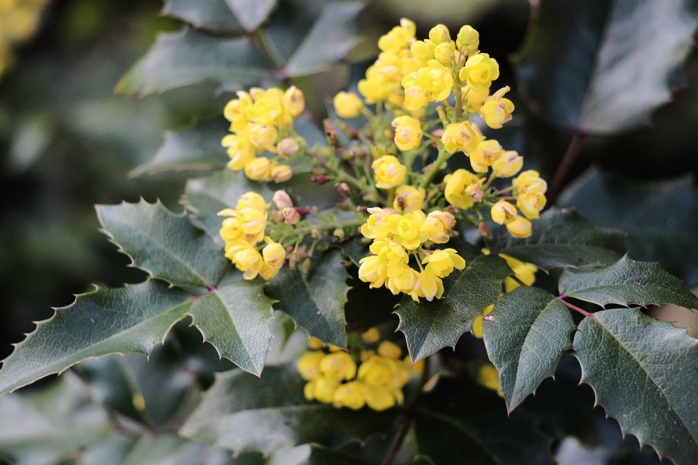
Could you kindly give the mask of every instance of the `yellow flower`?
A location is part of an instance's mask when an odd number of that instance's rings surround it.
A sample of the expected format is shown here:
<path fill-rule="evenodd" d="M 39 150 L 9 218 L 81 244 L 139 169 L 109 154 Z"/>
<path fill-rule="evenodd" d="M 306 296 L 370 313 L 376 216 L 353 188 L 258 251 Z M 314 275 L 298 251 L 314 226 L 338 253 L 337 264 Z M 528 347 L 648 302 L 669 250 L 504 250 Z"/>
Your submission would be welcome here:
<path fill-rule="evenodd" d="M 486 140 L 479 143 L 477 147 L 470 155 L 470 159 L 471 165 L 474 171 L 480 173 L 485 173 L 488 171 L 488 167 L 493 165 L 502 155 L 503 151 L 501 145 L 495 140 Z"/>
<path fill-rule="evenodd" d="M 506 227 L 511 236 L 518 238 L 525 238 L 530 237 L 532 232 L 531 229 L 532 226 L 530 221 L 522 216 L 518 216 L 515 220 L 511 222 L 506 224 Z"/>
<path fill-rule="evenodd" d="M 412 186 L 404 185 L 397 188 L 395 192 L 395 199 L 393 203 L 393 208 L 400 213 L 407 213 L 422 209 L 425 197 L 425 191 L 422 187 L 418 189 Z"/>
<path fill-rule="evenodd" d="M 499 224 L 508 224 L 512 222 L 517 218 L 518 214 L 515 206 L 506 201 L 502 199 L 497 202 L 491 209 L 491 215 L 493 221 Z"/>
<path fill-rule="evenodd" d="M 325 345 L 319 338 L 312 336 L 309 339 L 308 343 L 308 347 L 311 349 L 316 350 L 321 349 L 325 347 Z"/>
<path fill-rule="evenodd" d="M 293 174 L 292 168 L 287 165 L 280 165 L 273 162 L 270 171 L 270 177 L 274 182 L 279 183 L 285 182 L 291 179 Z"/>
<path fill-rule="evenodd" d="M 426 235 L 423 231 L 425 216 L 421 210 L 417 210 L 403 215 L 396 214 L 391 216 L 388 220 L 388 229 L 393 236 L 393 240 L 398 244 L 409 250 L 413 250 L 419 247 L 426 239 Z"/>
<path fill-rule="evenodd" d="M 417 72 L 417 78 L 421 86 L 430 93 L 430 99 L 433 101 L 442 101 L 448 98 L 453 88 L 453 78 L 450 69 L 446 67 L 442 64 L 435 60 L 430 60 L 426 67 L 420 68 Z"/>
<path fill-rule="evenodd" d="M 452 205 L 462 209 L 466 209 L 471 208 L 474 204 L 474 200 L 466 191 L 467 187 L 478 182 L 479 178 L 465 169 L 459 169 L 445 177 L 446 186 L 445 187 L 445 196 L 447 201 Z"/>
<path fill-rule="evenodd" d="M 529 190 L 519 194 L 517 198 L 517 206 L 528 219 L 535 219 L 539 218 L 539 213 L 545 206 L 546 202 L 546 198 L 544 194 L 536 190 Z"/>
<path fill-rule="evenodd" d="M 247 235 L 257 237 L 261 234 L 263 239 L 263 234 L 265 230 L 267 221 L 267 216 L 266 212 L 251 208 L 244 208 L 236 210 L 236 217 L 240 220 L 242 231 Z M 262 239 L 261 238 L 254 241 L 255 243 Z"/>
<path fill-rule="evenodd" d="M 400 273 L 393 275 L 389 275 L 385 285 L 394 295 L 401 293 L 411 293 L 417 281 L 418 281 L 419 275 L 415 270 L 406 265 L 404 265 Z"/>
<path fill-rule="evenodd" d="M 372 167 L 375 173 L 376 187 L 383 189 L 389 189 L 399 185 L 403 182 L 407 172 L 407 168 L 401 164 L 399 160 L 395 156 L 389 155 L 384 155 L 373 162 Z"/>
<path fill-rule="evenodd" d="M 225 256 L 231 260 L 239 270 L 244 272 L 244 279 L 248 280 L 252 280 L 259 274 L 263 261 L 262 257 L 254 246 L 246 241 L 241 240 L 226 244 Z"/>
<path fill-rule="evenodd" d="M 442 24 L 439 24 L 431 28 L 429 32 L 429 40 L 430 40 L 437 45 L 451 40 L 450 36 L 450 32 L 446 26 Z"/>
<path fill-rule="evenodd" d="M 505 178 L 513 176 L 519 172 L 523 165 L 523 157 L 519 156 L 516 151 L 506 151 L 491 165 L 496 176 L 501 178 Z"/>
<path fill-rule="evenodd" d="M 358 370 L 358 379 L 366 384 L 366 385 L 374 387 L 389 387 L 397 378 L 398 372 L 395 364 L 390 359 L 380 356 L 375 356 L 362 363 Z"/>
<path fill-rule="evenodd" d="M 459 123 L 451 123 L 445 128 L 441 139 L 445 150 L 450 153 L 454 153 L 459 150 L 469 154 L 475 150 L 484 138 L 478 127 L 471 122 L 467 121 Z"/>
<path fill-rule="evenodd" d="M 528 170 L 523 172 L 516 178 L 512 181 L 512 185 L 514 188 L 513 193 L 516 197 L 522 192 L 534 190 L 541 193 L 545 193 L 547 189 L 547 183 L 542 179 L 537 171 L 533 170 Z"/>
<path fill-rule="evenodd" d="M 366 403 L 366 397 L 367 389 L 365 385 L 358 381 L 354 381 L 340 385 L 335 391 L 333 397 L 333 406 L 337 408 L 346 407 L 357 410 L 363 407 Z"/>
<path fill-rule="evenodd" d="M 239 219 L 235 216 L 233 217 L 223 219 L 221 230 L 220 228 L 220 234 L 225 242 L 232 242 L 240 239 L 244 239 L 244 234 L 242 230 L 242 225 Z M 226 210 L 218 213 L 222 216 Z M 227 209 L 229 210 L 234 212 L 234 210 Z"/>
<path fill-rule="evenodd" d="M 249 127 L 249 134 L 250 142 L 257 152 L 267 150 L 274 153 L 276 149 L 275 145 L 278 133 L 276 127 L 266 124 L 251 124 Z"/>
<path fill-rule="evenodd" d="M 426 264 L 426 268 L 432 271 L 436 277 L 443 278 L 451 274 L 454 268 L 461 270 L 464 269 L 466 264 L 464 259 L 458 255 L 456 250 L 451 248 L 440 250 L 436 250 L 422 260 L 422 264 Z"/>
<path fill-rule="evenodd" d="M 305 101 L 303 93 L 295 86 L 291 86 L 284 92 L 283 97 L 283 107 L 286 113 L 293 118 L 294 118 L 301 114 L 305 107 Z"/>
<path fill-rule="evenodd" d="M 406 108 L 410 110 L 415 111 L 428 105 L 429 101 L 429 93 L 420 83 L 415 72 L 404 77 L 402 81 L 402 85 L 404 89 L 405 102 L 404 103 Z"/>
<path fill-rule="evenodd" d="M 340 118 L 354 118 L 359 116 L 363 107 L 363 104 L 360 98 L 354 93 L 342 91 L 333 98 L 333 103 L 335 111 Z"/>
<path fill-rule="evenodd" d="M 253 101 L 250 95 L 246 92 L 242 91 L 235 92 L 239 98 L 230 100 L 226 105 L 224 109 L 224 117 L 232 123 L 230 129 L 235 132 L 240 132 L 245 129 L 249 121 L 246 115 L 246 109 L 252 105 Z"/>
<path fill-rule="evenodd" d="M 389 341 L 383 341 L 378 348 L 378 354 L 389 359 L 397 360 L 401 356 L 402 352 L 399 346 Z"/>
<path fill-rule="evenodd" d="M 478 50 L 479 44 L 479 33 L 475 29 L 468 25 L 464 25 L 466 26 L 462 26 L 458 33 L 456 41 L 457 48 L 464 54 L 470 54 Z"/>
<path fill-rule="evenodd" d="M 365 79 L 359 81 L 358 86 L 359 92 L 364 96 L 366 103 L 371 104 L 385 100 L 390 96 L 391 90 L 391 83 L 385 76 L 381 74 L 376 66 L 374 65 L 368 68 Z"/>
<path fill-rule="evenodd" d="M 409 46 L 414 39 L 416 31 L 416 26 L 413 21 L 405 18 L 400 19 L 400 26 L 396 26 L 390 31 L 379 39 L 378 46 L 383 52 L 396 51 Z"/>
<path fill-rule="evenodd" d="M 464 67 L 460 70 L 459 75 L 460 80 L 466 82 L 472 88 L 479 90 L 485 89 L 490 87 L 492 82 L 499 77 L 499 70 L 498 63 L 487 54 L 477 53 L 469 58 L 466 62 Z"/>
<path fill-rule="evenodd" d="M 268 265 L 267 263 L 263 262 L 261 265 L 259 272 L 259 276 L 263 278 L 264 280 L 268 281 L 275 277 L 278 273 L 282 267 L 273 267 Z"/>
<path fill-rule="evenodd" d="M 488 126 L 494 129 L 498 129 L 502 127 L 502 125 L 512 119 L 511 113 L 514 111 L 514 106 L 511 100 L 502 97 L 511 89 L 507 86 L 501 89 L 500 89 L 491 96 L 486 98 L 484 105 L 480 108 L 479 112 L 482 117 Z"/>
<path fill-rule="evenodd" d="M 450 41 L 441 43 L 435 48 L 434 55 L 435 60 L 442 64 L 446 66 L 450 64 L 454 61 L 455 53 L 455 47 L 454 42 Z"/>
<path fill-rule="evenodd" d="M 380 238 L 387 238 L 390 233 L 388 226 L 388 220 L 394 213 L 386 209 L 376 207 L 372 207 L 367 210 L 370 215 L 366 222 L 361 227 L 361 232 L 363 236 L 373 239 Z"/>
<path fill-rule="evenodd" d="M 340 351 L 325 355 L 320 362 L 320 369 L 324 377 L 338 381 L 353 379 L 356 375 L 357 369 L 356 364 L 351 356 L 346 352 Z"/>
<path fill-rule="evenodd" d="M 426 298 L 426 300 L 431 301 L 435 298 L 439 299 L 443 295 L 444 289 L 441 278 L 435 275 L 431 269 L 425 269 L 420 272 L 417 280 L 410 293 L 411 298 L 416 301 L 418 301 L 420 297 Z"/>
<path fill-rule="evenodd" d="M 227 166 L 233 171 L 238 171 L 244 168 L 247 163 L 254 158 L 255 153 L 250 141 L 248 134 L 229 134 L 223 138 L 221 142 L 222 146 L 227 148 L 227 153 L 231 160 L 230 161 Z"/>
<path fill-rule="evenodd" d="M 398 148 L 402 151 L 410 150 L 419 147 L 423 135 L 420 123 L 418 120 L 408 116 L 399 116 L 393 120 L 391 124 L 395 129 L 395 135 L 394 140 Z"/>
<path fill-rule="evenodd" d="M 417 63 L 418 67 L 422 67 L 427 65 L 428 61 L 434 59 L 434 54 L 436 46 L 431 40 L 427 40 L 425 41 L 417 41 L 413 42 L 410 48 L 412 54 L 414 59 Z"/>
<path fill-rule="evenodd" d="M 326 403 L 333 403 L 334 394 L 340 384 L 340 381 L 323 376 L 311 380 L 309 383 L 307 383 L 304 389 L 304 396 L 309 400 L 317 400 Z"/>
<path fill-rule="evenodd" d="M 361 334 L 363 342 L 370 344 L 378 341 L 380 337 L 380 333 L 378 329 L 375 327 L 373 327 Z"/>
<path fill-rule="evenodd" d="M 535 282 L 535 274 L 537 270 L 536 266 L 530 263 L 523 262 L 508 255 L 499 253 L 499 256 L 504 259 L 512 270 L 517 279 L 513 279 L 512 277 L 507 277 L 504 282 L 505 288 L 505 292 L 510 292 L 520 286 L 519 280 L 520 281 L 529 286 Z"/>
<path fill-rule="evenodd" d="M 282 100 L 283 94 L 279 88 L 271 88 L 267 90 L 256 88 L 249 89 L 254 102 L 251 106 L 246 107 L 245 112 L 246 116 L 250 121 L 261 124 L 272 125 L 277 124 L 277 119 L 283 119 L 284 109 Z"/>
<path fill-rule="evenodd" d="M 476 338 L 483 339 L 483 323 L 484 317 L 488 315 L 494 309 L 494 304 L 488 306 L 483 310 L 481 315 L 478 315 L 473 321 L 471 328 L 472 333 Z"/>
<path fill-rule="evenodd" d="M 295 154 L 299 151 L 300 147 L 298 140 L 291 138 L 284 138 L 277 144 L 276 149 L 277 153 L 284 158 L 289 158 Z"/>
<path fill-rule="evenodd" d="M 262 251 L 264 262 L 270 266 L 275 267 L 281 267 L 283 264 L 286 256 L 286 252 L 282 245 L 273 241 L 269 240 L 269 241 Z"/>
<path fill-rule="evenodd" d="M 260 212 L 265 212 L 267 208 L 267 204 L 263 197 L 259 194 L 252 191 L 248 191 L 239 198 L 236 207 L 236 209 L 240 210 L 246 208 L 254 209 Z"/>
<path fill-rule="evenodd" d="M 461 94 L 464 101 L 463 103 L 465 108 L 467 109 L 469 113 L 477 113 L 481 109 L 485 102 L 489 94 L 489 88 L 480 89 L 478 90 L 466 85 L 466 86 L 461 89 Z"/>
<path fill-rule="evenodd" d="M 305 380 L 311 380 L 321 376 L 320 367 L 320 362 L 325 354 L 320 351 L 312 351 L 304 353 L 298 360 L 296 366 L 298 371 Z"/>
<path fill-rule="evenodd" d="M 367 386 L 366 389 L 365 400 L 367 405 L 372 409 L 378 411 L 382 411 L 394 406 L 396 402 L 396 398 L 393 392 L 385 388 L 372 386 Z"/>
<path fill-rule="evenodd" d="M 271 180 L 271 173 L 272 163 L 267 157 L 259 157 L 249 160 L 245 165 L 244 170 L 247 177 L 252 180 L 264 181 L 266 182 Z"/>
<path fill-rule="evenodd" d="M 386 263 L 378 255 L 372 255 L 361 259 L 358 274 L 359 279 L 364 282 L 369 282 L 371 288 L 377 288 L 382 286 L 388 277 Z"/>
<path fill-rule="evenodd" d="M 503 393 L 500 386 L 499 379 L 499 372 L 493 365 L 488 363 L 489 364 L 484 364 L 478 369 L 476 378 L 478 383 L 482 386 L 492 390 L 496 391 L 500 397 L 503 397 Z"/>

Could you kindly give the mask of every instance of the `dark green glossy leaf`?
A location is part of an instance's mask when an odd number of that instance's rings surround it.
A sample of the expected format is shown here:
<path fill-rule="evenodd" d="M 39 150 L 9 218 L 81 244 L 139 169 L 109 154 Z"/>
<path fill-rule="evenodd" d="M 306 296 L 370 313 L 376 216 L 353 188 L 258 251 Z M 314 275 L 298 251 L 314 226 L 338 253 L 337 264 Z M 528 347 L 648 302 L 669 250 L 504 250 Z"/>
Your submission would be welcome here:
<path fill-rule="evenodd" d="M 265 292 L 271 298 L 278 302 L 274 305 L 295 320 L 297 325 L 305 329 L 310 336 L 315 336 L 324 342 L 329 343 L 345 348 L 346 344 L 344 307 L 347 301 L 347 294 L 349 287 L 346 283 L 348 276 L 340 251 L 335 248 L 324 253 L 305 277 L 299 270 L 292 271 L 287 267 L 283 267 L 277 276 L 266 285 Z"/>
<path fill-rule="evenodd" d="M 689 52 L 698 14 L 698 8 L 692 0 L 650 0 L 639 2 L 631 0 L 595 0 L 584 2 L 543 0 L 536 12 L 535 20 L 516 62 L 523 93 L 528 98 L 530 107 L 550 121 L 565 128 L 600 134 L 609 134 L 629 129 L 645 123 L 654 109 L 669 100 L 672 85 L 676 85 L 678 70 Z"/>
<path fill-rule="evenodd" d="M 166 0 L 163 10 L 164 14 L 177 18 L 188 23 L 198 29 L 203 29 L 217 33 L 232 34 L 240 34 L 244 31 L 229 7 L 224 0 Z"/>
<path fill-rule="evenodd" d="M 621 229 L 629 233 L 626 242 L 631 257 L 641 260 L 661 262 L 662 267 L 693 284 L 698 284 L 698 192 L 690 177 L 685 177 L 667 181 L 637 181 L 592 170 L 565 190 L 560 199 L 560 205 L 577 208 L 580 214 L 589 220 L 604 226 Z"/>
<path fill-rule="evenodd" d="M 461 272 L 455 271 L 444 283 L 445 290 L 442 299 L 435 299 L 431 302 L 423 301 L 417 304 L 408 295 L 404 295 L 396 312 L 400 319 L 399 330 L 405 334 L 408 350 L 414 362 L 432 354 L 445 347 L 454 347 L 462 334 L 471 329 L 472 321 L 489 305 L 494 303 L 501 291 L 501 283 L 511 272 L 505 261 L 496 256 L 482 256 L 467 263 L 465 270 Z"/>
<path fill-rule="evenodd" d="M 225 2 L 234 13 L 240 23 L 246 31 L 251 32 L 258 28 L 267 18 L 276 4 L 278 0 L 257 0 L 253 1 L 245 0 L 225 0 Z"/>
<path fill-rule="evenodd" d="M 690 308 L 698 308 L 698 298 L 687 289 L 680 280 L 661 269 L 656 263 L 638 262 L 624 256 L 616 263 L 607 267 L 592 267 L 575 270 L 569 269 L 565 270 L 559 280 L 559 287 L 560 293 L 570 297 L 604 306 L 611 304 L 615 304 L 627 306 L 634 305 L 645 306 L 663 304 L 672 304 Z"/>
<path fill-rule="evenodd" d="M 272 301 L 263 294 L 263 284 L 249 281 L 232 281 L 223 284 L 213 291 L 196 299 L 189 312 L 192 316 L 194 326 L 200 330 L 206 340 L 216 348 L 220 356 L 228 358 L 242 369 L 260 376 L 269 347 L 270 331 L 268 325 L 273 316 L 271 307 Z"/>
<path fill-rule="evenodd" d="M 114 206 L 97 206 L 98 217 L 105 233 L 132 259 L 134 266 L 143 269 L 152 276 L 165 280 L 176 286 L 187 288 L 194 287 L 205 287 L 217 284 L 231 266 L 219 246 L 201 229 L 194 226 L 185 215 L 180 216 L 173 214 L 160 203 L 150 204 L 142 200 L 139 204 L 124 203 Z"/>
<path fill-rule="evenodd" d="M 156 436 L 143 435 L 123 460 L 122 465 L 140 465 L 144 464 L 161 465 L 169 465 L 175 463 L 194 465 L 232 465 L 230 454 L 224 451 L 211 449 L 204 444 L 188 441 L 172 434 L 161 434 Z"/>
<path fill-rule="evenodd" d="M 353 2 L 329 2 L 325 5 L 321 15 L 307 36 L 285 66 L 286 73 L 291 77 L 313 74 L 326 70 L 332 65 L 344 60 L 348 54 L 358 41 L 359 30 L 358 25 L 358 16 L 364 7 L 364 3 L 359 1 Z"/>
<path fill-rule="evenodd" d="M 660 456 L 668 457 L 678 464 L 692 464 L 698 455 L 698 370 L 695 365 L 698 358 L 698 341 L 688 336 L 685 329 L 674 328 L 670 323 L 659 322 L 643 314 L 638 309 L 615 309 L 596 313 L 593 318 L 584 318 L 574 339 L 574 349 L 582 367 L 583 381 L 594 389 L 598 403 L 619 422 L 623 430 L 636 436 L 641 444 L 648 444 L 655 448 Z"/>
<path fill-rule="evenodd" d="M 118 289 L 99 288 L 89 293 L 80 295 L 72 305 L 58 309 L 53 317 L 38 324 L 36 330 L 17 346 L 12 354 L 4 360 L 0 375 L 0 393 L 8 392 L 28 384 L 49 374 L 59 373 L 78 362 L 88 358 L 114 353 L 141 352 L 148 355 L 157 344 L 162 342 L 169 329 L 189 311 L 192 303 L 189 295 L 156 280 L 150 280 L 143 283 Z"/>
<path fill-rule="evenodd" d="M 205 178 L 189 180 L 186 187 L 186 192 L 182 202 L 192 213 L 222 250 L 224 242 L 219 233 L 223 219 L 216 214 L 225 208 L 234 208 L 239 198 L 248 191 L 255 191 L 264 197 L 267 201 L 271 202 L 274 191 L 266 185 L 248 180 L 243 172 L 235 172 L 225 169 Z"/>
<path fill-rule="evenodd" d="M 130 94 L 138 93 L 144 95 L 183 86 L 209 81 L 216 83 L 224 90 L 235 90 L 256 84 L 262 79 L 271 78 L 271 73 L 265 60 L 246 38 L 232 39 L 217 37 L 192 29 L 186 28 L 182 32 L 161 34 L 151 49 L 118 83 L 116 91 Z"/>
<path fill-rule="evenodd" d="M 420 455 L 427 455 L 436 464 L 466 464 L 489 465 L 502 464 L 541 465 L 554 463 L 548 452 L 548 445 L 546 440 L 535 432 L 533 425 L 527 417 L 517 412 L 512 412 L 508 417 L 504 403 L 495 392 L 475 385 L 471 380 L 459 378 L 449 378 L 443 377 L 434 390 L 424 395 L 422 400 L 417 406 L 414 420 L 417 443 Z"/>
<path fill-rule="evenodd" d="M 228 130 L 229 123 L 222 117 L 208 120 L 204 120 L 190 127 L 177 131 L 165 131 L 163 144 L 159 148 L 152 160 L 130 172 L 131 176 L 149 175 L 169 171 L 178 171 L 193 172 L 217 170 L 223 168 L 228 160 L 224 149 L 221 145 L 221 140 Z"/>
<path fill-rule="evenodd" d="M 500 373 L 500 385 L 510 412 L 520 404 L 529 394 L 533 393 L 542 381 L 553 374 L 563 351 L 571 347 L 571 333 L 576 327 L 568 309 L 552 295 L 540 289 L 522 286 L 503 296 L 496 304 L 490 315 L 491 319 L 483 321 L 484 340 L 489 358 Z"/>
<path fill-rule="evenodd" d="M 378 412 L 368 410 L 354 411 L 347 409 L 336 409 L 331 405 L 308 401 L 303 396 L 304 381 L 292 366 L 279 367 L 271 366 L 265 370 L 263 377 L 259 379 L 240 371 L 226 373 L 218 376 L 215 384 L 206 394 L 202 403 L 181 429 L 179 434 L 238 452 L 256 450 L 268 453 L 283 447 L 289 447 L 312 442 L 328 447 L 334 447 L 345 443 L 350 440 L 361 440 L 371 434 L 386 431 L 400 414 L 399 408 Z"/>
<path fill-rule="evenodd" d="M 532 263 L 545 270 L 566 266 L 583 266 L 593 264 L 610 264 L 615 262 L 620 255 L 614 251 L 620 250 L 623 234 L 619 231 L 599 227 L 582 218 L 573 210 L 565 210 L 551 209 L 542 214 L 539 220 L 533 221 L 532 236 L 526 239 L 513 239 L 504 228 L 497 228 L 493 230 L 494 237 L 493 248 L 525 262 Z"/>
<path fill-rule="evenodd" d="M 0 397 L 0 455 L 12 460 L 16 465 L 28 465 L 38 463 L 57 463 L 79 449 L 104 440 L 113 430 L 106 411 L 92 402 L 85 386 L 73 373 L 67 373 L 48 388 L 28 393 L 19 393 Z"/>

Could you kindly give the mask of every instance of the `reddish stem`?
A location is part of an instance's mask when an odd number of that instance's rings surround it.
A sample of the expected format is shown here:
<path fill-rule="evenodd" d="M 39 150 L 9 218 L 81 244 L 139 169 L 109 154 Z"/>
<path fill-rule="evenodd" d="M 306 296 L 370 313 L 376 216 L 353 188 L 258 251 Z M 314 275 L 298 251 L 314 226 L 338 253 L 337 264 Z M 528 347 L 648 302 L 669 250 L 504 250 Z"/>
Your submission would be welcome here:
<path fill-rule="evenodd" d="M 575 305 L 568 302 L 564 299 L 568 296 L 564 295 L 562 295 L 555 298 L 563 304 L 563 305 L 572 310 L 586 317 L 592 318 L 596 318 L 595 317 L 594 313 L 588 312 Z"/>
<path fill-rule="evenodd" d="M 587 134 L 579 129 L 574 135 L 571 142 L 552 179 L 550 188 L 547 195 L 549 204 L 554 204 L 559 194 L 564 186 L 565 181 L 581 149 L 583 142 Z"/>

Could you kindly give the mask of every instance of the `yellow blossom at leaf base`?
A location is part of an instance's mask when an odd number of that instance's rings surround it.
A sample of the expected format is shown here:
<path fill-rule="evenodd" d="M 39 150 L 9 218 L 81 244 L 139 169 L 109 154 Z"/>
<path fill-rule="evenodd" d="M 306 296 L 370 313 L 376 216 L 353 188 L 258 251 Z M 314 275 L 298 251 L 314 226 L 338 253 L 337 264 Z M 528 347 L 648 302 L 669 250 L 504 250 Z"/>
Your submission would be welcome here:
<path fill-rule="evenodd" d="M 527 238 L 531 236 L 532 232 L 532 226 L 530 221 L 524 217 L 518 216 L 515 220 L 511 222 L 506 224 L 506 227 L 511 236 L 515 238 Z"/>
<path fill-rule="evenodd" d="M 243 272 L 243 275 L 246 280 L 253 280 L 259 273 L 263 263 L 263 258 L 257 249 L 251 244 L 243 240 L 239 240 L 231 243 L 226 244 L 225 251 L 225 256 L 231 260 L 239 270 Z"/>
<path fill-rule="evenodd" d="M 493 221 L 499 224 L 508 224 L 516 220 L 518 215 L 517 211 L 515 206 L 504 200 L 499 200 L 491 209 L 491 215 Z"/>
<path fill-rule="evenodd" d="M 244 134 L 230 134 L 224 137 L 221 142 L 222 146 L 226 147 L 228 156 L 231 159 L 227 166 L 233 171 L 238 171 L 243 169 L 248 162 L 254 159 L 255 155 L 254 149 L 247 134 L 243 133 Z"/>
<path fill-rule="evenodd" d="M 342 91 L 333 98 L 333 104 L 335 111 L 340 118 L 354 118 L 359 116 L 363 108 L 363 104 L 360 98 L 354 93 Z"/>
<path fill-rule="evenodd" d="M 375 175 L 376 183 L 376 187 L 383 189 L 389 189 L 397 186 L 403 183 L 408 169 L 393 155 L 385 155 L 373 161 L 372 165 Z"/>
<path fill-rule="evenodd" d="M 420 146 L 423 134 L 419 120 L 413 118 L 408 116 L 401 116 L 394 119 L 391 124 L 395 129 L 395 133 L 394 142 L 401 151 L 411 150 Z"/>
<path fill-rule="evenodd" d="M 446 151 L 452 154 L 459 150 L 468 155 L 475 151 L 484 138 L 478 127 L 474 123 L 466 122 L 448 124 L 442 134 L 441 140 Z"/>
<path fill-rule="evenodd" d="M 474 205 L 474 198 L 466 192 L 468 186 L 474 184 L 478 183 L 479 179 L 476 175 L 464 169 L 458 169 L 444 178 L 446 183 L 444 192 L 446 200 L 452 205 L 464 210 L 470 208 Z"/>
<path fill-rule="evenodd" d="M 450 248 L 440 250 L 436 250 L 422 260 L 422 264 L 426 264 L 426 268 L 431 270 L 438 278 L 444 278 L 450 275 L 454 269 L 462 270 L 465 268 L 466 264 L 465 260 L 457 254 L 457 250 Z"/>
<path fill-rule="evenodd" d="M 311 380 L 321 376 L 320 366 L 320 362 L 325 355 L 322 351 L 312 351 L 304 354 L 298 359 L 296 366 L 298 371 L 305 380 Z"/>
<path fill-rule="evenodd" d="M 332 403 L 334 407 L 338 408 L 345 407 L 355 410 L 362 408 L 366 403 L 366 399 L 368 392 L 368 388 L 362 383 L 358 381 L 352 381 L 346 384 L 342 384 L 334 391 Z"/>
<path fill-rule="evenodd" d="M 504 259 L 512 270 L 516 278 L 508 277 L 504 280 L 505 292 L 508 293 L 520 286 L 519 281 L 530 287 L 535 281 L 535 274 L 538 269 L 536 266 L 530 263 L 523 262 L 508 255 L 499 253 L 499 256 Z"/>
<path fill-rule="evenodd" d="M 312 336 L 309 339 L 308 343 L 308 347 L 311 349 L 316 350 L 321 349 L 325 347 L 325 345 L 319 338 Z"/>
<path fill-rule="evenodd" d="M 490 58 L 488 54 L 478 53 L 468 58 L 464 67 L 460 70 L 459 75 L 460 80 L 467 83 L 471 88 L 479 90 L 488 89 L 491 85 L 492 81 L 496 80 L 499 76 L 499 66 L 495 59 Z"/>
<path fill-rule="evenodd" d="M 483 323 L 484 317 L 488 315 L 493 309 L 494 305 L 493 304 L 488 306 L 482 311 L 481 315 L 478 315 L 473 321 L 471 327 L 472 334 L 477 338 L 482 339 L 483 337 Z"/>
<path fill-rule="evenodd" d="M 503 124 L 511 120 L 514 109 L 514 105 L 510 100 L 502 97 L 511 89 L 507 86 L 495 92 L 492 96 L 487 97 L 482 107 L 480 108 L 479 113 L 490 128 L 497 129 L 501 128 Z"/>
<path fill-rule="evenodd" d="M 347 352 L 339 351 L 325 355 L 320 362 L 320 369 L 323 376 L 337 381 L 346 380 L 350 380 L 356 376 L 357 369 L 356 364 L 351 356 Z"/>
<path fill-rule="evenodd" d="M 420 298 L 425 298 L 426 300 L 431 302 L 434 298 L 439 299 L 442 297 L 444 290 L 442 279 L 435 274 L 431 268 L 422 270 L 418 275 L 418 278 L 409 294 L 414 301 L 418 302 Z"/>
<path fill-rule="evenodd" d="M 421 188 L 417 188 L 408 185 L 404 185 L 397 188 L 395 192 L 395 198 L 393 204 L 393 208 L 399 213 L 409 213 L 418 210 L 422 210 L 425 197 L 425 190 Z"/>

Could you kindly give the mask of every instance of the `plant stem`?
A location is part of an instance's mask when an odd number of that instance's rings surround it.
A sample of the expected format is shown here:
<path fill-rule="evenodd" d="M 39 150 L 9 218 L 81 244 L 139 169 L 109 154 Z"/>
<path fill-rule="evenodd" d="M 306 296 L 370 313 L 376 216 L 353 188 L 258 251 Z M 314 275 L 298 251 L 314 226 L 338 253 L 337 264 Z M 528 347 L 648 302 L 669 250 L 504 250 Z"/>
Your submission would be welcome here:
<path fill-rule="evenodd" d="M 433 163 L 431 167 L 423 179 L 419 186 L 426 189 L 441 168 L 444 163 L 450 158 L 452 154 L 450 154 L 444 150 L 441 150 L 437 158 Z"/>
<path fill-rule="evenodd" d="M 595 318 L 594 314 L 586 311 L 577 306 L 574 305 L 566 301 L 565 298 L 568 296 L 564 295 L 563 295 L 556 297 L 556 300 L 560 301 L 563 305 L 572 310 L 583 315 L 583 316 L 591 318 Z"/>
<path fill-rule="evenodd" d="M 376 201 L 380 198 L 375 188 L 367 186 L 356 178 L 350 175 L 344 171 L 331 166 L 319 155 L 312 151 L 308 151 L 308 154 L 324 168 L 335 175 L 337 182 L 342 182 L 344 181 L 351 184 L 365 194 L 371 200 Z"/>
<path fill-rule="evenodd" d="M 570 144 L 559 165 L 552 179 L 550 188 L 547 195 L 549 204 L 554 204 L 559 194 L 564 186 L 564 183 L 570 171 L 580 152 L 583 142 L 586 137 L 586 133 L 580 130 L 575 132 Z"/>
<path fill-rule="evenodd" d="M 314 230 L 316 230 L 320 232 L 332 229 L 345 228 L 361 226 L 366 221 L 363 219 L 357 219 L 344 222 L 321 224 L 317 225 L 313 225 L 302 228 L 296 229 L 296 235 L 303 237 L 309 234 Z"/>

